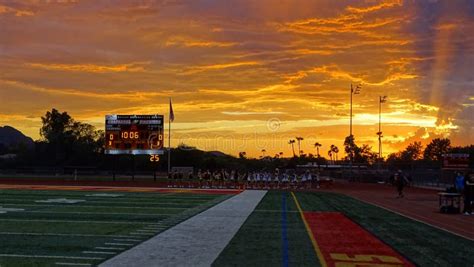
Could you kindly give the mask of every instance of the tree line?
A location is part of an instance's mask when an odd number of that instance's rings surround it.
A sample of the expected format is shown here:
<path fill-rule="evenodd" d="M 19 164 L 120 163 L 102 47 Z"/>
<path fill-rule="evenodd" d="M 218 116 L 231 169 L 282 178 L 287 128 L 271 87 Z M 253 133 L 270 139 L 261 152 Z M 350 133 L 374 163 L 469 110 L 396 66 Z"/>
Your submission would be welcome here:
<path fill-rule="evenodd" d="M 331 144 L 327 153 L 329 159 L 320 155 L 321 143 L 317 142 L 313 145 L 317 153 L 305 153 L 301 149 L 301 143 L 305 140 L 301 135 L 287 141 L 292 149 L 292 157 L 283 157 L 283 151 L 272 156 L 266 154 L 266 150 L 262 149 L 262 155 L 258 158 L 248 158 L 246 152 L 241 151 L 237 157 L 215 152 L 206 152 L 184 144 L 172 149 L 171 158 L 173 166 L 190 166 L 203 169 L 232 168 L 236 169 L 291 168 L 311 162 L 322 165 L 331 164 L 347 164 L 351 159 L 353 163 L 373 166 L 380 162 L 392 167 L 396 167 L 417 162 L 426 162 L 440 166 L 443 154 L 450 153 L 463 153 L 471 155 L 471 167 L 474 163 L 474 146 L 456 147 L 451 145 L 450 139 L 434 139 L 424 148 L 420 142 L 414 142 L 398 153 L 391 154 L 385 159 L 379 159 L 378 153 L 374 152 L 370 146 L 365 144 L 358 145 L 353 135 L 345 138 L 343 151 L 345 155 L 340 157 L 341 149 Z M 126 170 L 133 168 L 141 170 L 159 170 L 163 171 L 167 169 L 167 157 L 162 157 L 158 163 L 151 163 L 148 156 L 112 156 L 104 155 L 104 131 L 96 129 L 93 125 L 77 121 L 66 112 L 61 112 L 56 109 L 52 109 L 41 118 L 42 122 L 40 133 L 41 138 L 35 142 L 33 149 L 24 147 L 16 149 L 17 158 L 13 159 L 0 161 L 0 167 L 5 168 L 38 167 L 64 168 L 70 166 L 87 166 L 99 169 L 110 169 L 115 168 Z M 129 163 L 133 159 L 133 166 Z"/>

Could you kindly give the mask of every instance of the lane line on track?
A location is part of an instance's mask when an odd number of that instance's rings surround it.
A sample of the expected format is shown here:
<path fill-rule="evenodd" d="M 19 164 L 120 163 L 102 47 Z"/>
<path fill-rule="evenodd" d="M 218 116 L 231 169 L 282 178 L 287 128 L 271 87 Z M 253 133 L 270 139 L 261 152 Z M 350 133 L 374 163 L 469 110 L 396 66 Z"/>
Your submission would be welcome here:
<path fill-rule="evenodd" d="M 373 202 L 363 200 L 357 197 L 348 195 L 351 197 L 367 204 L 372 205 L 385 210 L 396 214 L 409 219 L 416 221 L 435 228 L 449 233 L 468 240 L 473 241 L 474 241 L 474 239 L 462 235 L 446 229 L 442 227 L 434 225 L 420 219 L 417 219 L 408 215 L 401 213 Z M 430 219 L 419 215 L 416 216 L 418 216 L 428 220 Z"/>
<path fill-rule="evenodd" d="M 296 196 L 292 191 L 291 194 L 298 210 L 300 214 L 302 220 L 305 226 L 307 234 L 308 234 L 313 245 L 313 247 L 317 256 L 318 257 L 322 267 L 326 267 L 328 266 L 326 261 L 316 240 L 314 237 L 313 233 L 304 215 L 304 213 Z"/>
<path fill-rule="evenodd" d="M 282 223 L 282 262 L 284 267 L 288 267 L 289 265 L 289 247 L 288 243 L 287 222 L 287 202 L 286 193 L 282 193 L 282 208 L 281 212 L 282 218 L 281 217 Z"/>

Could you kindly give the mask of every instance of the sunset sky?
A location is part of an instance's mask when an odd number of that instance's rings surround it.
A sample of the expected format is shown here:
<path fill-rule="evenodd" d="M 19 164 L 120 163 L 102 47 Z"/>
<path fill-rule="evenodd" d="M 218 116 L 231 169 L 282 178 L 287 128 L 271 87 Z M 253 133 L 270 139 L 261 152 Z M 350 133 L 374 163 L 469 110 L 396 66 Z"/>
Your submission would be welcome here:
<path fill-rule="evenodd" d="M 315 154 L 314 142 L 322 142 L 321 154 L 326 157 L 328 148 L 333 143 L 342 149 L 344 137 L 349 134 L 349 101 L 351 84 L 362 84 L 362 92 L 354 98 L 354 133 L 357 143 L 370 144 L 377 152 L 378 110 L 378 96 L 388 95 L 388 102 L 383 105 L 384 154 L 397 151 L 411 142 L 421 140 L 424 144 L 434 137 L 447 136 L 457 145 L 474 144 L 474 1 L 451 0 L 401 1 L 263 0 L 68 1 L 28 1 L 0 0 L 0 125 L 12 125 L 35 139 L 39 138 L 40 117 L 53 107 L 70 113 L 75 119 L 90 123 L 103 130 L 105 114 L 168 114 L 168 97 L 172 97 L 175 114 L 172 144 L 184 143 L 208 150 L 219 150 L 235 155 L 244 150 L 251 156 L 259 156 L 264 148 L 269 156 L 281 152 L 290 157 L 291 151 L 288 140 L 297 136 L 303 136 L 302 151 Z"/>

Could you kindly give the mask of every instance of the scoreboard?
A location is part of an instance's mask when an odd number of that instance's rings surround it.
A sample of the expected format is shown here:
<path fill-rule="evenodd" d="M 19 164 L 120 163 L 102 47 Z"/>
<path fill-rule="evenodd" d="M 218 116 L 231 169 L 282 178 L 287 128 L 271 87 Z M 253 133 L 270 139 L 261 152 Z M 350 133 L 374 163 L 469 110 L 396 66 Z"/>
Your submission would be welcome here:
<path fill-rule="evenodd" d="M 468 154 L 444 154 L 443 157 L 443 168 L 446 169 L 457 170 L 455 169 L 461 170 L 470 168 L 469 167 L 470 155 Z"/>
<path fill-rule="evenodd" d="M 105 133 L 105 154 L 119 155 L 120 154 L 145 155 L 156 155 L 163 154 L 163 147 L 164 143 L 163 132 L 164 127 L 163 115 L 107 115 L 105 119 L 106 130 Z"/>

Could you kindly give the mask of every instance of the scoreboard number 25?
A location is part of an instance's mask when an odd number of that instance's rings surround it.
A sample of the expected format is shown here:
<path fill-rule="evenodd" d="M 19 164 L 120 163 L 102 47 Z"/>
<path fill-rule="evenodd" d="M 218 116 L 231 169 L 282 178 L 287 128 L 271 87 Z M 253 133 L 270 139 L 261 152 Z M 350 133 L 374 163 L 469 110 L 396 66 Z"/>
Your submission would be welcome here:
<path fill-rule="evenodd" d="M 159 162 L 160 160 L 159 155 L 150 155 L 150 162 Z"/>

